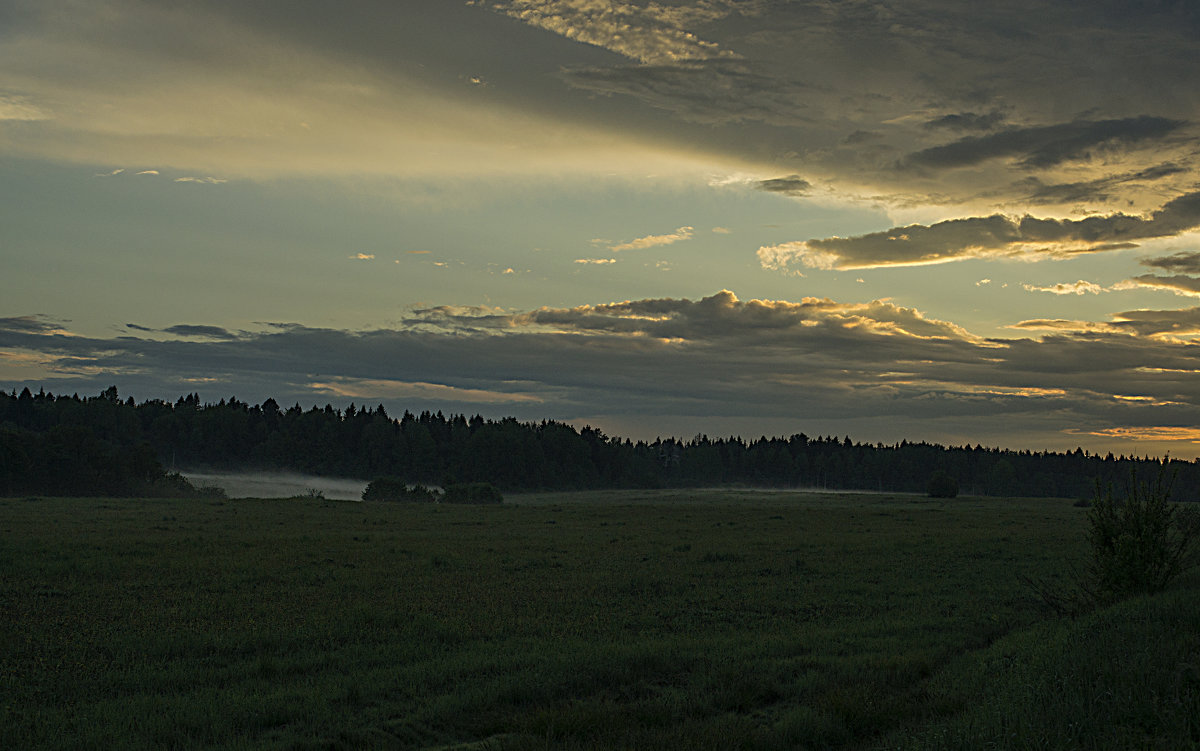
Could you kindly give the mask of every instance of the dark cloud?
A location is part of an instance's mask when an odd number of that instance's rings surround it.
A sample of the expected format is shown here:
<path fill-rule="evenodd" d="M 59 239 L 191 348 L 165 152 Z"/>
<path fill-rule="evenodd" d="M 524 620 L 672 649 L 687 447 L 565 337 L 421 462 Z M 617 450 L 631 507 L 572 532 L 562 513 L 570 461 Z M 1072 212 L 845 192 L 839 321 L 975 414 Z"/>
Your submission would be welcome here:
<path fill-rule="evenodd" d="M 1200 29 L 1200 7 L 1193 3 L 1174 0 L 1101 0 L 1101 2 L 1083 3 L 1100 16 L 1105 17 L 1113 24 L 1127 24 L 1133 28 L 1146 29 L 1157 27 L 1177 31 L 1190 31 Z"/>
<path fill-rule="evenodd" d="M 1159 336 L 1164 335 L 1183 336 L 1200 334 L 1200 306 L 1176 310 L 1134 310 L 1113 314 L 1114 326 L 1127 330 L 1132 330 L 1143 336 Z M 1192 345 L 1192 349 L 1198 349 L 1197 345 Z"/>
<path fill-rule="evenodd" d="M 940 263 L 974 257 L 995 256 L 1058 256 L 1133 247 L 1133 242 L 1149 238 L 1173 236 L 1200 226 L 1200 191 L 1177 197 L 1146 217 L 1117 214 L 1089 217 L 1077 220 L 1036 218 L 1028 215 L 1018 218 L 999 215 L 948 220 L 930 225 L 912 225 L 850 238 L 836 237 L 759 249 L 759 257 L 764 266 L 781 270 L 798 263 L 811 267 L 846 269 L 899 265 Z"/>
<path fill-rule="evenodd" d="M 62 323 L 43 315 L 29 315 L 31 316 L 7 317 L 0 318 L 0 331 L 31 334 L 50 334 L 62 331 Z"/>
<path fill-rule="evenodd" d="M 875 131 L 855 130 L 843 139 L 843 143 L 850 145 L 861 145 L 884 139 L 884 134 Z"/>
<path fill-rule="evenodd" d="M 1140 286 L 1169 291 L 1181 295 L 1200 296 L 1200 277 L 1185 275 L 1176 275 L 1167 277 L 1147 274 L 1133 277 L 1130 281 Z"/>
<path fill-rule="evenodd" d="M 1123 183 L 1128 182 L 1158 180 L 1170 176 L 1187 173 L 1187 169 L 1171 163 L 1164 163 L 1166 164 L 1155 165 L 1133 173 L 1117 176 L 1114 181 Z"/>
<path fill-rule="evenodd" d="M 169 327 L 162 330 L 166 333 L 174 334 L 179 336 L 221 339 L 235 339 L 239 336 L 220 327 L 203 325 L 190 325 L 182 324 Z"/>
<path fill-rule="evenodd" d="M 1068 183 L 1045 184 L 1035 176 L 1023 181 L 1030 191 L 1026 200 L 1036 204 L 1057 204 L 1087 202 L 1104 202 L 1116 199 L 1128 184 L 1135 183 L 1151 182 L 1186 173 L 1187 169 L 1168 163 L 1147 168 L 1139 171 L 1108 176 L 1092 180 Z"/>
<path fill-rule="evenodd" d="M 958 131 L 985 131 L 994 129 L 1004 121 L 1003 113 L 993 112 L 985 114 L 979 114 L 971 112 L 964 112 L 944 115 L 929 121 L 924 124 L 925 129 L 946 129 Z"/>
<path fill-rule="evenodd" d="M 790 176 L 759 181 L 756 186 L 759 190 L 795 196 L 806 195 L 812 188 L 811 183 L 797 175 L 788 175 Z"/>
<path fill-rule="evenodd" d="M 1159 256 L 1142 259 L 1138 262 L 1146 266 L 1184 274 L 1193 274 L 1200 275 L 1200 251 L 1184 251 L 1165 256 Z"/>
<path fill-rule="evenodd" d="M 990 135 L 964 138 L 950 144 L 929 148 L 909 155 L 901 161 L 900 166 L 944 169 L 971 166 L 992 159 L 1015 158 L 1020 166 L 1028 168 L 1048 168 L 1065 162 L 1090 158 L 1098 149 L 1130 148 L 1165 138 L 1188 124 L 1184 121 L 1144 115 L 1139 117 L 1098 121 L 1081 121 L 1047 126 L 1009 129 Z"/>
<path fill-rule="evenodd" d="M 562 76 L 572 86 L 596 93 L 626 95 L 660 109 L 667 110 L 687 121 L 710 125 L 759 122 L 777 126 L 792 126 L 810 122 L 816 117 L 804 95 L 813 88 L 801 82 L 757 71 L 746 62 L 717 60 L 713 61 L 693 61 L 683 64 L 574 67 L 564 70 Z"/>
<path fill-rule="evenodd" d="M 1200 344 L 1179 337 L 1200 336 L 1200 307 L 1166 310 L 1140 309 L 1111 314 L 1111 321 L 1103 322 L 1073 321 L 1064 319 L 1036 319 L 1023 321 L 1011 327 L 1018 329 L 1076 332 L 1078 341 L 1099 341 L 1106 340 L 1128 343 L 1132 339 L 1149 351 L 1153 349 L 1174 349 L 1181 357 L 1172 358 L 1169 364 L 1165 361 L 1157 361 L 1153 368 L 1144 365 L 1143 369 L 1171 369 L 1183 371 L 1200 372 L 1200 363 L 1194 360 L 1200 356 Z M 1145 341 L 1158 339 L 1159 344 L 1144 345 Z M 1111 335 L 1120 335 L 1120 339 L 1112 340 Z"/>
<path fill-rule="evenodd" d="M 220 327 L 205 325 L 182 324 L 160 329 L 153 328 L 126 322 L 125 327 L 131 330 L 149 333 L 165 333 L 185 337 L 190 337 L 220 339 L 236 339 L 239 335 Z"/>

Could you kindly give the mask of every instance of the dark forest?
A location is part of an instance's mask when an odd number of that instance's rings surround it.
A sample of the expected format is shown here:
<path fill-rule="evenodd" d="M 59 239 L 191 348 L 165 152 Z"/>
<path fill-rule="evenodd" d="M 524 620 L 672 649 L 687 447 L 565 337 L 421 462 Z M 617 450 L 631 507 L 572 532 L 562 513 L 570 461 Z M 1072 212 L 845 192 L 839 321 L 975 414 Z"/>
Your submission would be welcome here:
<path fill-rule="evenodd" d="M 194 393 L 174 401 L 121 399 L 115 386 L 86 398 L 29 391 L 0 393 L 0 495 L 108 495 L 173 494 L 187 488 L 174 469 L 284 470 L 336 477 L 392 477 L 415 483 L 489 482 L 506 491 L 682 487 L 729 485 L 925 493 L 935 472 L 951 476 L 964 495 L 1090 498 L 1099 483 L 1122 487 L 1132 476 L 1150 477 L 1166 465 L 1174 479 L 1174 499 L 1191 501 L 1200 497 L 1200 462 L 1103 455 L 1083 451 L 1049 452 L 907 442 L 889 445 L 853 442 L 849 437 L 794 435 L 750 440 L 699 435 L 685 441 L 672 438 L 637 442 L 555 421 L 530 422 L 425 412 L 392 417 L 382 407 L 281 407 L 271 398 L 256 406 L 234 398 L 206 404 Z"/>

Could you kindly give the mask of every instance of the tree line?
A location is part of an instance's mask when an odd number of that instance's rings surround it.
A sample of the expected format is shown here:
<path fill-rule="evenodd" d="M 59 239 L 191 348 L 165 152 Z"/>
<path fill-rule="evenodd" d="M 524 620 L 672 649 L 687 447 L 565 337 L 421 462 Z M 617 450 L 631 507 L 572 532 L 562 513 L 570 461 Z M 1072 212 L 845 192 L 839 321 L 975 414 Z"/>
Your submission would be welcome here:
<path fill-rule="evenodd" d="M 855 443 L 849 437 L 793 435 L 789 437 L 663 439 L 637 442 L 556 421 L 531 422 L 425 412 L 392 417 L 382 407 L 282 407 L 271 398 L 256 406 L 234 398 L 206 404 L 194 393 L 174 401 L 121 399 L 115 386 L 94 397 L 55 395 L 42 391 L 0 392 L 0 494 L 127 495 L 172 482 L 175 468 L 288 470 L 326 476 L 399 478 L 407 482 L 438 485 L 488 482 L 505 491 L 678 487 L 730 484 L 925 493 L 934 471 L 951 476 L 965 495 L 1092 497 L 1097 481 L 1122 486 L 1132 473 L 1150 477 L 1166 462 L 1175 477 L 1175 499 L 1200 499 L 1200 462 L 1094 454 L 1078 449 L 1066 452 L 1016 450 L 903 441 L 895 444 Z"/>

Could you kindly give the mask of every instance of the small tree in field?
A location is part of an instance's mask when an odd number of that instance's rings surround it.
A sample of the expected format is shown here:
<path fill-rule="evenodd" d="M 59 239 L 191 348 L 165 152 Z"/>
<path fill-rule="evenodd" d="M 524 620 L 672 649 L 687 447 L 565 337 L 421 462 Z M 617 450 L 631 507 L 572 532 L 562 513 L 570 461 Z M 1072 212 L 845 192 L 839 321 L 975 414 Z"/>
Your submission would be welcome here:
<path fill-rule="evenodd" d="M 1139 483 L 1136 477 L 1131 477 L 1125 498 L 1115 498 L 1111 485 L 1103 490 L 1097 485 L 1096 497 L 1088 514 L 1090 554 L 1088 573 L 1085 590 L 1090 599 L 1100 603 L 1113 601 L 1127 596 L 1160 591 L 1186 567 L 1188 550 L 1197 531 L 1191 514 L 1181 514 L 1175 504 L 1169 501 L 1172 483 L 1166 478 L 1165 465 L 1153 483 Z"/>

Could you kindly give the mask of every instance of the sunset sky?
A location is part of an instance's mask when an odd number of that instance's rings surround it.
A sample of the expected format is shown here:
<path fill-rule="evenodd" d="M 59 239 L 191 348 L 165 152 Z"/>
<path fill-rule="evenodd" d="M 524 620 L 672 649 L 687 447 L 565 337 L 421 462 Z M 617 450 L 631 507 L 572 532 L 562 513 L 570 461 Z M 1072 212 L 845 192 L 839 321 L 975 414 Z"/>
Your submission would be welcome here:
<path fill-rule="evenodd" d="M 140 401 L 198 392 L 203 400 L 358 405 L 589 423 L 617 436 L 846 434 L 859 441 L 931 440 L 940 443 L 1197 457 L 1200 446 L 1200 4 L 1186 2 L 878 0 L 356 0 L 247 3 L 243 0 L 0 0 L 0 387 L 93 395 L 110 385 Z"/>

